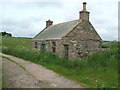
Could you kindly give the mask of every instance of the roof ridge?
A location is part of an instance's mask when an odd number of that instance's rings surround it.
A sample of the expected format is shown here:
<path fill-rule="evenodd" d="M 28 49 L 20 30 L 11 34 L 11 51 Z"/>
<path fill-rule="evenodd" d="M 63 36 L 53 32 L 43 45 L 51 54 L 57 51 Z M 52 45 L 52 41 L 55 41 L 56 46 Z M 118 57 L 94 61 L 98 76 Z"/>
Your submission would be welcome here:
<path fill-rule="evenodd" d="M 43 29 L 45 30 L 41 32 L 43 33 L 39 33 L 34 39 L 36 40 L 40 39 L 38 40 L 43 40 L 54 39 L 58 39 L 59 37 L 59 39 L 63 37 L 64 36 L 70 32 L 68 31 L 71 31 L 79 22 L 80 24 L 81 19 L 75 19 L 77 20 L 73 20 L 64 22 L 49 26 L 50 27 Z"/>
<path fill-rule="evenodd" d="M 49 27 L 53 26 L 66 23 L 79 20 L 80 19 L 75 19 L 77 20 L 72 20 L 59 23 L 52 25 Z"/>

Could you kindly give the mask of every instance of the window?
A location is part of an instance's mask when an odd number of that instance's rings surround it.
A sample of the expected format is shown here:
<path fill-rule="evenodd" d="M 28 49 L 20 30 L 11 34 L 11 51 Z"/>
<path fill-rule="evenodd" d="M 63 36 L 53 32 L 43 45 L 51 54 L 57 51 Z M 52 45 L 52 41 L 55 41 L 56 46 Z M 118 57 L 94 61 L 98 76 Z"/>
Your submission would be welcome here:
<path fill-rule="evenodd" d="M 68 45 L 64 45 L 64 57 L 68 59 L 69 51 L 69 46 Z"/>
<path fill-rule="evenodd" d="M 81 58 L 81 52 L 77 52 L 78 56 L 76 57 Z"/>
<path fill-rule="evenodd" d="M 52 52 L 54 52 L 55 54 L 56 50 L 56 43 L 54 42 L 52 42 Z"/>
<path fill-rule="evenodd" d="M 45 45 L 46 44 L 41 44 L 41 51 L 44 52 L 46 50 Z"/>
<path fill-rule="evenodd" d="M 35 42 L 35 46 L 36 50 L 38 47 L 37 46 L 37 42 Z"/>

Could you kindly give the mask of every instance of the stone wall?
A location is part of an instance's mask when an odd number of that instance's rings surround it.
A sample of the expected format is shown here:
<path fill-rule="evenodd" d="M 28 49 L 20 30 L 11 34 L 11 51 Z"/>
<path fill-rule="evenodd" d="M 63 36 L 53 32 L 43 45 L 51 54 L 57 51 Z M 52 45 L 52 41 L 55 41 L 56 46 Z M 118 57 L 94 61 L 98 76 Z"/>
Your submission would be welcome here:
<path fill-rule="evenodd" d="M 40 50 L 41 44 L 45 44 L 46 46 L 46 51 L 52 52 L 52 42 L 55 42 L 56 44 L 56 50 L 55 54 L 61 57 L 64 57 L 64 45 L 68 45 L 69 46 L 68 55 L 68 59 L 81 59 L 83 57 L 88 56 L 86 55 L 94 53 L 100 51 L 101 51 L 102 40 L 99 35 L 98 35 L 96 31 L 92 25 L 89 21 L 84 21 L 83 19 L 83 21 L 79 23 L 76 27 L 72 28 L 74 29 L 70 31 L 72 32 L 70 32 L 60 40 L 53 40 L 41 41 L 33 40 L 32 45 L 33 48 L 35 48 L 35 42 L 39 43 L 38 44 L 37 49 Z"/>
<path fill-rule="evenodd" d="M 100 51 L 101 51 L 102 40 L 101 39 L 97 33 L 94 28 L 89 21 L 83 21 L 74 28 L 73 29 L 73 30 L 64 37 L 61 39 L 61 45 L 60 43 L 61 47 L 61 51 L 59 52 L 61 52 L 63 47 L 62 46 L 63 44 L 68 43 L 69 45 L 69 59 L 74 59 L 79 58 L 79 59 L 89 54 L 94 53 Z"/>

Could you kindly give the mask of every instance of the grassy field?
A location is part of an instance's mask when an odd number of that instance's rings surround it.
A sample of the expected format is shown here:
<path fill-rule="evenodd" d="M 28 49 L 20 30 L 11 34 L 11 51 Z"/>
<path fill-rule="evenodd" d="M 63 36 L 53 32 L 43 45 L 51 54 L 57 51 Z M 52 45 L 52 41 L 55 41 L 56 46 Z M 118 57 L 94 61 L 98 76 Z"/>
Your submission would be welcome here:
<path fill-rule="evenodd" d="M 0 89 L 2 89 L 2 60 L 1 62 L 2 57 L 0 55 Z M 2 45 L 1 47 L 2 43 L 2 37 L 0 35 L 0 53 L 2 50 Z"/>
<path fill-rule="evenodd" d="M 2 41 L 3 45 L 5 45 L 7 47 L 12 48 L 16 48 L 23 47 L 31 49 L 31 44 L 32 46 L 31 42 L 31 38 L 27 38 L 13 37 L 2 37 Z"/>
<path fill-rule="evenodd" d="M 45 53 L 36 50 L 32 50 L 31 47 L 31 39 L 27 38 L 21 38 L 3 37 L 3 49 L 2 47 L 3 53 L 4 53 L 12 55 L 38 64 L 45 66 L 45 67 L 54 71 L 64 76 L 65 77 L 75 81 L 82 85 L 86 87 L 95 88 L 117 88 L 118 86 L 118 48 L 118 43 L 116 42 L 104 42 L 103 47 L 104 48 L 106 48 L 106 50 L 95 54 L 87 57 L 82 60 L 67 60 L 63 58 L 60 58 L 53 54 L 49 52 L 43 52 Z"/>
<path fill-rule="evenodd" d="M 0 60 L 0 89 L 2 89 L 2 61 Z M 2 58 L 1 56 L 0 59 L 3 59 Z"/>

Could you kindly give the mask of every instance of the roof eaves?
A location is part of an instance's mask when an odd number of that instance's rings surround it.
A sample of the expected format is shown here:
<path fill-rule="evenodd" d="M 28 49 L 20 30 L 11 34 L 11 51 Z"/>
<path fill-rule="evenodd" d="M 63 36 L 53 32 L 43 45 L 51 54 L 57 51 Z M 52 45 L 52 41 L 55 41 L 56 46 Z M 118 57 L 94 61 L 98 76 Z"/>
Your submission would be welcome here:
<path fill-rule="evenodd" d="M 41 40 L 39 41 L 43 40 L 41 41 L 46 40 L 44 41 L 49 40 L 58 40 L 62 38 L 49 38 L 47 39 L 33 39 L 36 40 Z"/>

